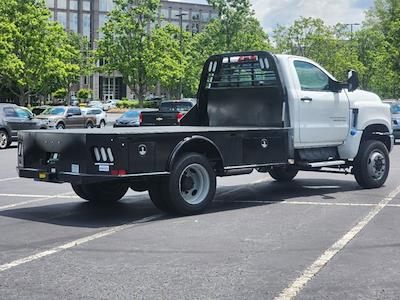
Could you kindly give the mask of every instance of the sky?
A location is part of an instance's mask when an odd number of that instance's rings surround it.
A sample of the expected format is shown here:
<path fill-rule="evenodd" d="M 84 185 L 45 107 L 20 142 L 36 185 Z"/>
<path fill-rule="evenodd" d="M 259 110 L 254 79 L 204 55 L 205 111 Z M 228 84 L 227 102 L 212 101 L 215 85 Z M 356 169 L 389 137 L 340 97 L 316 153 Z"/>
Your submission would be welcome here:
<path fill-rule="evenodd" d="M 338 23 L 361 23 L 364 19 L 364 11 L 371 7 L 373 4 L 374 0 L 250 0 L 257 17 L 265 29 L 271 33 L 277 24 L 288 25 L 301 16 L 308 17 L 317 17 L 323 19 L 327 24 L 332 25 Z M 205 4 L 207 0 L 173 0 L 173 1 Z"/>

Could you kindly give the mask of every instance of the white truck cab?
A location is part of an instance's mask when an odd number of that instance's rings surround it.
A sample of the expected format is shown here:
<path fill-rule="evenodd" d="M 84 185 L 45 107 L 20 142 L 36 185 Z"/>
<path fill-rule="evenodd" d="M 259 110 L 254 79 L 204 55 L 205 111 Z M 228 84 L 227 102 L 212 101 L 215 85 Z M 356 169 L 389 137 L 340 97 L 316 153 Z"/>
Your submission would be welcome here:
<path fill-rule="evenodd" d="M 362 156 L 367 141 L 379 142 L 389 153 L 394 143 L 390 109 L 389 105 L 383 103 L 377 94 L 357 89 L 358 81 L 357 74 L 353 71 L 349 72 L 349 79 L 354 82 L 351 88 L 342 83 L 338 82 L 332 75 L 321 66 L 312 60 L 302 57 L 287 55 L 275 55 L 282 76 L 281 80 L 285 83 L 288 99 L 290 123 L 294 130 L 294 147 L 298 154 L 300 160 L 314 162 L 320 160 L 318 166 L 341 166 Z M 374 176 L 381 176 L 389 166 L 389 162 L 382 149 L 369 154 L 372 159 L 371 166 L 363 171 L 377 172 Z M 357 161 L 355 161 L 353 173 L 357 171 Z M 310 163 L 310 167 L 318 165 Z M 368 187 L 365 183 L 360 185 Z"/>

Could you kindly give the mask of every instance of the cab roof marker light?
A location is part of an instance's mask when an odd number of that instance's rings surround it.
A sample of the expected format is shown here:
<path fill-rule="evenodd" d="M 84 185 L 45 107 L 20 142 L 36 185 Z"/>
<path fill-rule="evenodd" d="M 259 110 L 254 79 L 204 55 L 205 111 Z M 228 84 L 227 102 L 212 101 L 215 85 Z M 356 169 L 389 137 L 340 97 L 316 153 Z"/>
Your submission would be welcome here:
<path fill-rule="evenodd" d="M 94 147 L 94 154 L 97 162 L 99 162 L 101 158 L 99 150 L 97 147 Z"/>
<path fill-rule="evenodd" d="M 101 147 L 100 151 L 103 162 L 106 162 L 107 160 L 107 155 L 106 151 L 104 147 Z"/>
<path fill-rule="evenodd" d="M 113 150 L 109 147 L 108 149 L 107 147 L 107 152 L 109 160 L 111 161 L 109 162 L 114 162 L 114 157 L 112 151 Z"/>

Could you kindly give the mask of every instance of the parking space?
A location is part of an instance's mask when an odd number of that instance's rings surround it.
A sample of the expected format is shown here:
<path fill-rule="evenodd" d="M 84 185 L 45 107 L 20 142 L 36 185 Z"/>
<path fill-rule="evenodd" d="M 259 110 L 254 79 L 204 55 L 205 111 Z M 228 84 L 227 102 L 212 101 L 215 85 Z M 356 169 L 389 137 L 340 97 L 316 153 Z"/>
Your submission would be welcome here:
<path fill-rule="evenodd" d="M 279 296 L 291 298 L 297 295 L 298 299 L 395 299 L 400 292 L 398 285 L 400 262 L 398 255 L 400 196 L 397 195 L 400 151 L 396 148 L 392 154 L 392 170 L 386 185 L 382 189 L 360 190 L 352 176 L 313 173 L 301 173 L 292 184 L 273 182 L 267 175 L 255 172 L 247 176 L 227 177 L 219 180 L 217 196 L 210 208 L 202 215 L 186 217 L 174 217 L 162 213 L 151 204 L 147 193 L 129 192 L 121 202 L 109 207 L 96 207 L 76 197 L 69 185 L 47 184 L 16 178 L 15 165 L 16 147 L 0 152 L 0 270 L 0 292 L 3 299 L 37 299 L 61 297 L 67 299 L 189 299 L 272 299 Z"/>

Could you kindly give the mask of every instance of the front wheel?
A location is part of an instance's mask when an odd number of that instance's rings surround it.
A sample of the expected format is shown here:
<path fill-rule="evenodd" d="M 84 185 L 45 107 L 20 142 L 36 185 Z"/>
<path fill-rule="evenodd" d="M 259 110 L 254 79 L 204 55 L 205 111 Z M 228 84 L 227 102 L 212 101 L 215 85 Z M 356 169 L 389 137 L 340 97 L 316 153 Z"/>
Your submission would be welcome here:
<path fill-rule="evenodd" d="M 106 122 L 103 120 L 102 119 L 99 125 L 99 128 L 104 128 L 106 126 Z"/>
<path fill-rule="evenodd" d="M 390 167 L 390 160 L 388 150 L 384 144 L 380 141 L 372 140 L 368 140 L 361 143 L 358 155 L 354 160 L 353 173 L 357 182 L 361 187 L 366 188 L 377 188 L 382 186 L 385 182 L 388 176 Z"/>
<path fill-rule="evenodd" d="M 128 185 L 126 183 L 113 181 L 114 182 L 106 182 L 90 184 L 72 184 L 72 187 L 76 194 L 83 199 L 95 203 L 103 203 L 101 204 L 111 203 L 115 202 L 121 199 L 126 193 L 128 189 Z"/>
<path fill-rule="evenodd" d="M 61 130 L 65 129 L 65 124 L 63 123 L 58 123 L 56 127 L 56 129 Z"/>
<path fill-rule="evenodd" d="M 0 130 L 0 149 L 5 149 L 10 146 L 11 142 L 11 140 L 8 134 L 5 130 Z"/>

